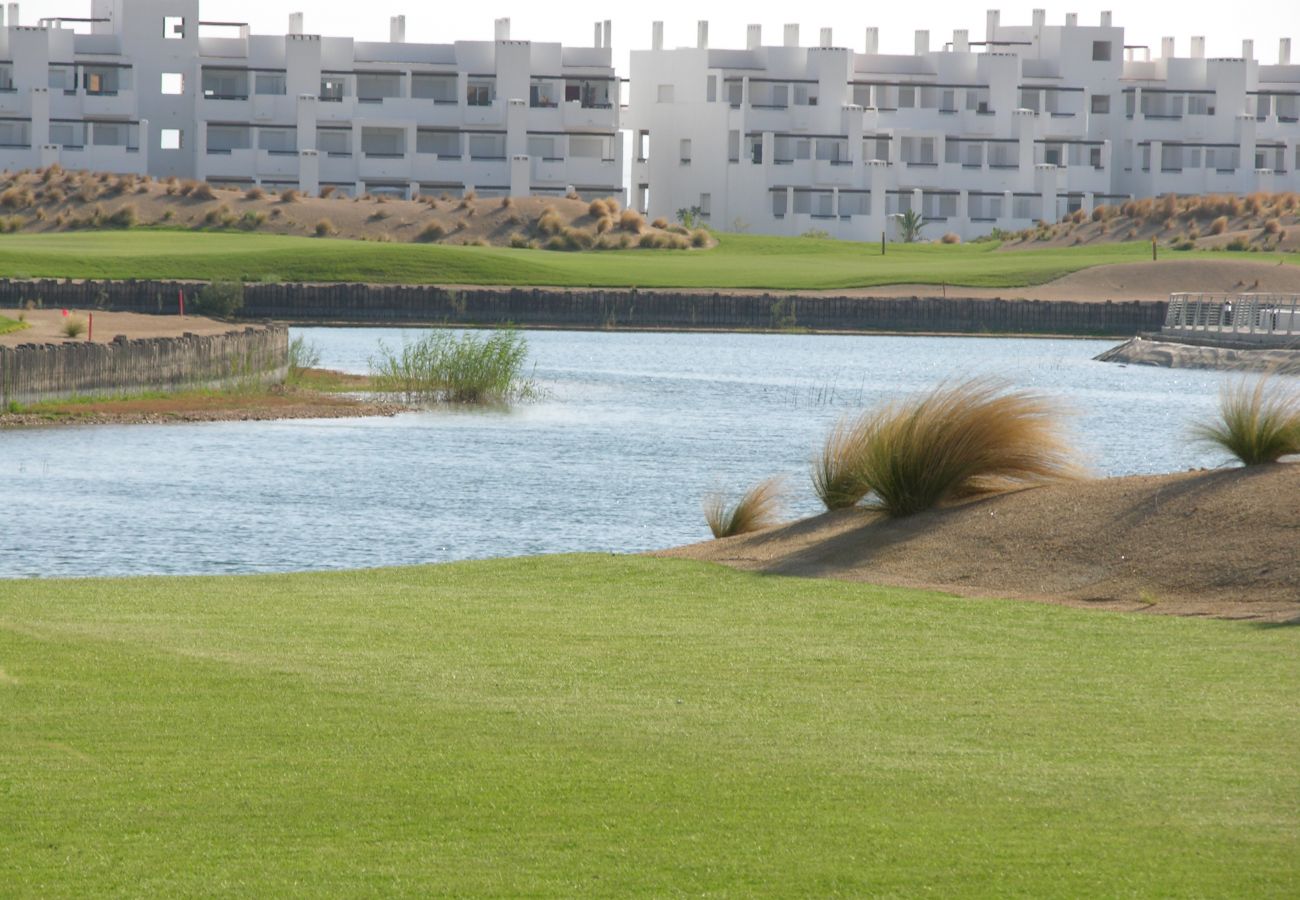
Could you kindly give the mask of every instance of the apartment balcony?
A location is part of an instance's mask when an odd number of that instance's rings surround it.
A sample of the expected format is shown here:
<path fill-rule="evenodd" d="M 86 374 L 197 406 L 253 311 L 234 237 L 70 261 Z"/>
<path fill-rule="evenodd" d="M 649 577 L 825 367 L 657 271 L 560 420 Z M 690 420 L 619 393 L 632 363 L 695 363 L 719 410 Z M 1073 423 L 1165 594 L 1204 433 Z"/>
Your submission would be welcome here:
<path fill-rule="evenodd" d="M 19 91 L 15 89 L 0 90 L 0 115 L 9 116 L 27 117 L 30 113 L 30 93 L 26 91 Z"/>
<path fill-rule="evenodd" d="M 411 155 L 404 153 L 392 153 L 362 152 L 357 167 L 362 180 L 412 180 L 413 167 Z"/>
<path fill-rule="evenodd" d="M 205 96 L 200 100 L 199 111 L 200 117 L 209 121 L 226 122 L 247 122 L 253 118 L 253 107 L 252 98 L 248 97 L 222 96 Z"/>
<path fill-rule="evenodd" d="M 618 127 L 618 110 L 611 106 L 605 107 L 582 107 L 578 101 L 570 101 L 560 105 L 563 126 L 566 130 L 577 129 L 613 130 Z"/>
<path fill-rule="evenodd" d="M 296 179 L 299 174 L 299 158 L 297 150 L 260 150 L 256 151 L 256 174 L 260 177 L 291 177 Z"/>
<path fill-rule="evenodd" d="M 83 116 L 93 118 L 122 118 L 135 117 L 137 110 L 137 98 L 135 90 L 126 90 L 114 92 L 88 92 L 83 89 L 78 91 Z"/>
<path fill-rule="evenodd" d="M 122 173 L 145 174 L 147 167 L 147 153 L 140 152 L 139 148 L 119 145 L 94 145 L 81 147 L 64 146 L 60 148 L 59 163 L 66 168 L 74 168 Z"/>
<path fill-rule="evenodd" d="M 419 153 L 414 156 L 412 163 L 412 180 L 433 183 L 451 183 L 463 181 L 465 167 L 461 155 L 441 156 L 430 153 Z"/>
<path fill-rule="evenodd" d="M 199 164 L 199 175 L 209 178 L 248 178 L 256 175 L 257 151 L 245 148 L 246 149 L 212 150 L 205 150 Z"/>
<path fill-rule="evenodd" d="M 462 117 L 463 123 L 468 126 L 504 126 L 505 120 L 505 103 L 502 99 L 498 98 L 489 105 L 467 105 L 463 108 Z"/>

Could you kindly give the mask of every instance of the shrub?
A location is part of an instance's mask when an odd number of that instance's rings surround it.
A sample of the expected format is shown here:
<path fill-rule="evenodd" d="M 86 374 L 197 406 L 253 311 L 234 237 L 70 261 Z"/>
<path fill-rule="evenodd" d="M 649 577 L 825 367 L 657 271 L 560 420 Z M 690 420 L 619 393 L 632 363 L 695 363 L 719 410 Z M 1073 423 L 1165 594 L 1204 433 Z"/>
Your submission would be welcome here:
<path fill-rule="evenodd" d="M 1263 224 L 1263 232 L 1268 235 L 1277 235 L 1281 230 L 1281 226 L 1280 221 L 1276 218 L 1270 218 Z"/>
<path fill-rule="evenodd" d="M 690 239 L 691 246 L 698 248 L 702 248 L 707 247 L 709 240 L 709 232 L 704 228 L 694 230 L 691 234 Z"/>
<path fill-rule="evenodd" d="M 11 187 L 0 194 L 0 207 L 11 209 L 22 209 L 32 205 L 33 199 L 32 192 L 25 188 Z"/>
<path fill-rule="evenodd" d="M 1094 222 L 1102 222 L 1107 216 L 1109 209 L 1106 205 L 1099 205 L 1094 208 L 1090 218 Z"/>
<path fill-rule="evenodd" d="M 239 219 L 237 223 L 239 228 L 250 231 L 258 229 L 266 220 L 266 214 L 260 211 L 248 210 Z"/>
<path fill-rule="evenodd" d="M 19 216 L 11 216 L 0 218 L 0 233 L 13 233 L 21 230 L 25 223 L 23 219 Z"/>
<path fill-rule="evenodd" d="M 204 201 L 216 200 L 216 196 L 213 187 L 206 182 L 201 182 L 194 187 L 191 193 L 191 197 L 197 200 Z"/>
<path fill-rule="evenodd" d="M 1244 251 L 1248 249 L 1248 244 L 1243 238 L 1235 238 L 1225 245 L 1225 249 L 1232 251 Z"/>
<path fill-rule="evenodd" d="M 668 222 L 664 217 L 660 217 L 653 220 L 652 227 L 657 229 L 664 230 L 670 226 Z"/>
<path fill-rule="evenodd" d="M 1223 214 L 1214 219 L 1210 226 L 1210 234 L 1215 235 L 1219 235 L 1226 232 L 1229 224 L 1229 218 Z"/>
<path fill-rule="evenodd" d="M 252 186 L 245 193 L 245 199 L 252 201 L 261 200 L 265 198 L 265 191 L 259 186 Z"/>
<path fill-rule="evenodd" d="M 943 235 L 941 239 L 941 243 L 946 244 L 959 244 L 961 240 L 960 236 L 953 232 L 948 232 Z"/>
<path fill-rule="evenodd" d="M 320 188 L 319 195 L 321 199 L 327 199 L 334 195 L 336 188 L 330 185 Z"/>
<path fill-rule="evenodd" d="M 619 226 L 621 230 L 638 234 L 642 231 L 645 225 L 645 220 L 641 213 L 633 209 L 623 210 L 619 218 Z"/>
<path fill-rule="evenodd" d="M 1058 413 L 1049 401 L 1033 393 L 1009 391 L 993 381 L 975 380 L 951 386 L 942 386 L 915 400 L 880 407 L 851 422 L 841 422 L 830 435 L 813 471 L 814 487 L 828 509 L 852 506 L 870 493 L 878 506 L 891 516 L 903 516 L 926 510 L 949 499 L 1015 486 L 1076 477 L 1077 472 L 1058 430 Z"/>
<path fill-rule="evenodd" d="M 194 302 L 195 311 L 202 315 L 220 318 L 231 318 L 242 309 L 244 304 L 244 290 L 242 282 L 232 281 L 215 281 L 200 290 Z"/>
<path fill-rule="evenodd" d="M 513 207 L 514 201 L 511 196 L 507 195 L 501 199 L 500 206 L 503 209 L 509 209 Z"/>
<path fill-rule="evenodd" d="M 205 213 L 203 221 L 209 225 L 215 225 L 224 224 L 229 220 L 234 218 L 228 207 L 223 205 L 210 209 Z"/>
<path fill-rule="evenodd" d="M 1219 415 L 1215 421 L 1196 425 L 1193 434 L 1199 441 L 1216 445 L 1226 450 L 1247 466 L 1274 463 L 1284 456 L 1300 454 L 1300 388 L 1293 384 L 1284 384 L 1268 376 L 1256 378 L 1253 387 L 1246 379 L 1221 391 Z"/>
<path fill-rule="evenodd" d="M 408 403 L 442 402 L 472 404 L 494 404 L 531 399 L 539 394 L 535 382 L 523 374 L 528 352 L 527 339 L 512 330 L 502 330 L 483 335 L 469 331 L 458 335 L 449 331 L 430 331 L 414 342 L 404 342 L 400 350 L 393 350 L 380 341 L 378 354 L 370 359 L 371 374 L 379 391 L 398 394 Z"/>
<path fill-rule="evenodd" d="M 316 224 L 313 230 L 316 237 L 325 237 L 335 233 L 335 228 L 332 222 L 328 219 L 321 219 Z"/>
<path fill-rule="evenodd" d="M 581 200 L 580 194 L 576 191 L 570 191 L 565 195 L 565 199 L 577 201 Z"/>
<path fill-rule="evenodd" d="M 585 229 L 573 227 L 568 227 L 563 230 L 562 235 L 569 244 L 572 249 L 589 249 L 594 245 L 595 237 L 593 233 Z"/>
<path fill-rule="evenodd" d="M 61 165 L 55 163 L 43 170 L 41 177 L 42 182 L 48 184 L 55 178 L 63 174 L 64 171 Z"/>
<path fill-rule="evenodd" d="M 303 370 L 319 368 L 321 363 L 321 351 L 318 345 L 302 336 L 297 336 L 290 342 L 288 350 L 289 373 L 291 379 L 300 374 Z"/>
<path fill-rule="evenodd" d="M 445 237 L 447 232 L 444 226 L 437 222 L 431 222 L 424 226 L 424 227 L 417 236 L 418 241 L 427 243 L 439 241 Z"/>
<path fill-rule="evenodd" d="M 127 229 L 134 227 L 138 221 L 138 215 L 136 207 L 131 204 L 127 204 L 120 207 L 107 217 L 106 222 L 111 227 Z"/>
<path fill-rule="evenodd" d="M 63 322 L 61 328 L 62 333 L 68 338 L 73 339 L 78 338 L 87 331 L 87 324 L 84 318 L 77 316 L 69 316 Z"/>
<path fill-rule="evenodd" d="M 300 197 L 299 191 L 291 187 L 280 192 L 279 197 L 279 202 L 287 204 L 296 203 Z"/>
<path fill-rule="evenodd" d="M 715 539 L 750 533 L 777 524 L 781 503 L 781 479 L 770 478 L 751 488 L 735 504 L 730 504 L 722 493 L 715 493 L 706 498 L 704 504 L 705 519 Z"/>
<path fill-rule="evenodd" d="M 536 223 L 536 227 L 542 234 L 553 235 L 560 233 L 564 227 L 564 222 L 562 218 L 555 208 L 549 206 L 544 208 Z"/>
<path fill-rule="evenodd" d="M 599 219 L 611 215 L 604 199 L 594 199 L 589 203 L 588 210 L 588 214 L 593 218 Z"/>
<path fill-rule="evenodd" d="M 515 233 L 509 237 L 509 246 L 516 249 L 525 249 L 530 247 L 531 243 L 525 234 Z"/>

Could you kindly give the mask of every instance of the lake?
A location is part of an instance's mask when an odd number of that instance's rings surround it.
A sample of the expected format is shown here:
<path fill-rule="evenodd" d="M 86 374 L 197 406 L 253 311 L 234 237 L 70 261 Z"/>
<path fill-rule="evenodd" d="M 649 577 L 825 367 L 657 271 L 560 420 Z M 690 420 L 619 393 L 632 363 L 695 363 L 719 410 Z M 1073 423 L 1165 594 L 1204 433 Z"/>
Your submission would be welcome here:
<path fill-rule="evenodd" d="M 789 475 L 791 517 L 819 511 L 808 476 L 810 460 L 830 426 L 847 411 L 973 375 L 991 375 L 1059 397 L 1072 411 L 1070 431 L 1095 472 L 1111 475 L 1164 472 L 1221 464 L 1223 454 L 1188 441 L 1190 423 L 1213 414 L 1223 373 L 1118 366 L 1090 360 L 1114 342 L 988 338 L 554 332 L 529 332 L 530 353 L 546 399 L 507 411 L 434 410 L 379 419 L 56 428 L 0 431 L 0 481 L 6 493 L 0 525 L 0 577 L 266 572 L 399 565 L 501 556 L 582 551 L 635 552 L 706 539 L 701 501 L 713 488 L 740 490 L 769 475 Z M 325 366 L 364 373 L 379 340 L 400 345 L 401 329 L 294 329 L 321 347 Z"/>

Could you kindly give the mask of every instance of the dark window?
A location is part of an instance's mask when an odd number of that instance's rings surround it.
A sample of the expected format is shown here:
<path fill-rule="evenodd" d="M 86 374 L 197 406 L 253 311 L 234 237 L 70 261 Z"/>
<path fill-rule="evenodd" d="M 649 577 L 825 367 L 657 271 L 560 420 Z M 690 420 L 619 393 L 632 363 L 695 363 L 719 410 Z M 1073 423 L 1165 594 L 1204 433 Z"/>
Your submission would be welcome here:
<path fill-rule="evenodd" d="M 1091 98 L 1091 112 L 1094 114 L 1108 114 L 1110 111 L 1110 95 L 1093 95 Z"/>
<path fill-rule="evenodd" d="M 1108 41 L 1094 41 L 1092 47 L 1092 59 L 1095 61 L 1110 61 L 1112 58 L 1112 44 Z"/>

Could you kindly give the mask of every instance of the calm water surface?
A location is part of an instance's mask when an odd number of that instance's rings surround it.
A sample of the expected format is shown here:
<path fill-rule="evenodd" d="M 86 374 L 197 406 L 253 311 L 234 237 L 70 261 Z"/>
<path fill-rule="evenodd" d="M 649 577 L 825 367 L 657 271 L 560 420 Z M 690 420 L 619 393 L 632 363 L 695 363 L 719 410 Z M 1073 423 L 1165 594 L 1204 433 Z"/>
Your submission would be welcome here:
<path fill-rule="evenodd" d="M 250 572 L 362 567 L 568 551 L 639 551 L 704 539 L 701 498 L 714 488 L 740 489 L 769 474 L 789 474 L 792 515 L 817 512 L 807 473 L 811 456 L 831 424 L 846 411 L 955 378 L 988 373 L 1062 398 L 1073 410 L 1072 433 L 1095 469 L 1105 475 L 1161 472 L 1222 463 L 1222 456 L 1187 441 L 1189 423 L 1212 412 L 1222 374 L 1107 365 L 1090 361 L 1111 342 L 961 338 L 533 332 L 528 335 L 537 379 L 548 392 L 546 400 L 507 412 L 430 411 L 384 419 L 42 429 L 0 432 L 0 577 Z M 372 329 L 302 329 L 321 348 L 324 365 L 363 373 L 379 339 L 400 345 L 402 331 Z"/>

